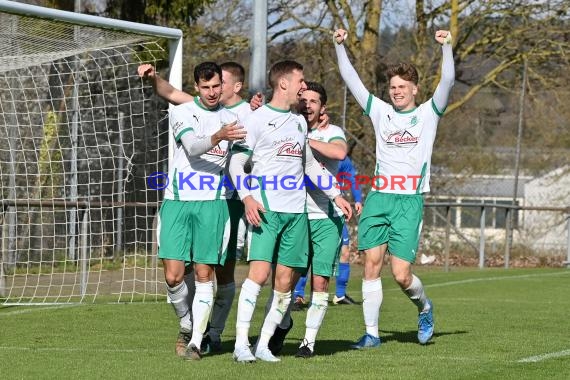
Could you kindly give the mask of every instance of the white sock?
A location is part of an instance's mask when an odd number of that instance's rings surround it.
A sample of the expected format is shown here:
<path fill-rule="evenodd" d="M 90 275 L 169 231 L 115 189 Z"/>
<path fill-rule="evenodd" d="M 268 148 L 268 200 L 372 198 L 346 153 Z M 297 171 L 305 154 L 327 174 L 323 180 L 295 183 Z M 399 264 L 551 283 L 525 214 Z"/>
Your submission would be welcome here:
<path fill-rule="evenodd" d="M 314 352 L 314 346 L 317 334 L 321 326 L 328 307 L 328 302 L 329 294 L 325 292 L 313 292 L 311 296 L 311 304 L 307 312 L 306 321 L 305 341 L 300 344 L 306 343 L 310 350 Z"/>
<path fill-rule="evenodd" d="M 210 329 L 209 333 L 211 338 L 214 340 L 219 340 L 222 333 L 225 327 L 226 321 L 230 311 L 235 294 L 235 282 L 222 285 L 218 285 L 212 311 L 212 315 Z"/>
<path fill-rule="evenodd" d="M 290 326 L 292 321 L 291 314 L 291 309 L 294 303 L 294 301 L 293 297 L 292 297 L 289 305 L 285 314 L 284 315 L 282 320 L 278 327 L 285 330 L 286 329 Z M 274 292 L 271 292 L 265 307 L 265 311 L 264 318 L 266 317 L 269 312 L 270 311 L 274 296 Z"/>
<path fill-rule="evenodd" d="M 188 290 L 186 285 L 184 281 L 179 284 L 173 287 L 166 285 L 167 293 L 176 314 L 180 319 L 180 327 L 188 330 L 192 330 L 192 324 L 190 316 L 191 316 L 188 304 L 186 298 L 188 294 Z"/>
<path fill-rule="evenodd" d="M 289 305 L 285 314 L 283 317 L 283 319 L 279 325 L 279 328 L 284 329 L 288 329 L 290 326 L 292 322 L 291 313 L 291 309 L 294 303 L 294 299 L 292 296 Z"/>
<path fill-rule="evenodd" d="M 419 312 L 428 311 L 430 307 L 427 301 L 427 297 L 425 293 L 423 285 L 420 279 L 414 275 L 412 275 L 412 283 L 408 288 L 403 291 L 417 307 Z"/>
<path fill-rule="evenodd" d="M 273 335 L 277 327 L 281 322 L 291 301 L 291 291 L 287 292 L 279 292 L 275 290 L 273 292 L 273 298 L 269 312 L 266 316 L 262 327 L 260 336 L 257 343 L 257 349 L 268 347 L 268 342 Z"/>
<path fill-rule="evenodd" d="M 261 289 L 260 285 L 249 279 L 246 279 L 242 285 L 240 295 L 238 301 L 238 305 L 236 325 L 236 340 L 235 347 L 244 346 L 249 345 L 248 335 L 252 317 L 254 312 L 257 299 Z"/>
<path fill-rule="evenodd" d="M 363 300 L 363 309 L 364 321 L 367 333 L 375 337 L 379 337 L 378 323 L 381 304 L 382 304 L 383 296 L 381 279 L 379 278 L 369 281 L 363 280 L 362 286 Z"/>
<path fill-rule="evenodd" d="M 196 282 L 196 292 L 192 307 L 192 313 L 194 317 L 194 324 L 191 342 L 199 348 L 210 317 L 213 301 L 213 281 L 209 281 L 204 283 Z"/>

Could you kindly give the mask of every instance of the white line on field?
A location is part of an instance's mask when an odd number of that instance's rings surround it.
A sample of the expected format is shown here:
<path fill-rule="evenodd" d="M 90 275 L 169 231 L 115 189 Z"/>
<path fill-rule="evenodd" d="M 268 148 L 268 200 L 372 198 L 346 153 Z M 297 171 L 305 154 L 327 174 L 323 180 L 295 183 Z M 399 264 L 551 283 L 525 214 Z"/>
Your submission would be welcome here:
<path fill-rule="evenodd" d="M 28 309 L 10 311 L 8 312 L 2 312 L 0 313 L 0 317 L 16 315 L 30 313 L 40 311 L 51 310 L 80 306 L 82 305 L 78 304 L 70 304 L 68 305 L 49 306 L 47 307 L 36 307 L 38 308 L 33 307 Z M 24 305 L 27 306 L 29 305 Z"/>
<path fill-rule="evenodd" d="M 45 347 L 41 348 L 35 347 L 27 347 L 5 346 L 0 346 L 0 350 L 13 351 L 44 351 L 67 352 L 92 352 L 115 353 L 130 353 L 149 352 L 152 350 L 143 348 L 139 349 L 108 349 L 100 348 L 102 349 L 92 348 L 71 348 Z M 156 352 L 156 349 L 151 351 Z"/>
<path fill-rule="evenodd" d="M 565 350 L 557 352 L 544 354 L 525 358 L 518 360 L 519 363 L 533 363 L 555 358 L 570 356 L 570 348 L 569 350 Z"/>
<path fill-rule="evenodd" d="M 480 278 L 470 279 L 453 281 L 428 285 L 425 287 L 431 287 L 446 286 L 462 284 L 477 282 L 482 282 L 500 280 L 516 279 L 538 277 L 554 276 L 565 275 L 570 274 L 570 270 L 565 272 L 544 273 L 538 274 L 517 275 L 513 276 L 503 276 Z"/>
<path fill-rule="evenodd" d="M 427 288 L 442 287 L 449 286 L 481 282 L 515 279 L 528 278 L 538 277 L 555 276 L 566 275 L 570 274 L 570 269 L 569 271 L 565 271 L 550 273 L 530 274 L 524 275 L 504 276 L 488 277 L 468 279 L 438 283 L 430 284 L 425 284 L 426 289 Z M 399 288 L 388 289 L 394 291 L 400 291 Z"/>

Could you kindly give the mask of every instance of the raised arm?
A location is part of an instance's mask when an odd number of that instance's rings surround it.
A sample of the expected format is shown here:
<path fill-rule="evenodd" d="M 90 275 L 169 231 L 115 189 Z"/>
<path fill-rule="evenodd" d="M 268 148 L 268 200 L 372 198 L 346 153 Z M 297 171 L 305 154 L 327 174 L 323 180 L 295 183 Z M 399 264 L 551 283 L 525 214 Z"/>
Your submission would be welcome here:
<path fill-rule="evenodd" d="M 452 37 L 450 31 L 438 30 L 435 34 L 435 38 L 438 43 L 442 44 L 442 64 L 441 77 L 433 96 L 433 101 L 435 106 L 440 113 L 443 113 L 447 106 L 451 90 L 454 84 L 455 74 L 454 61 L 452 49 Z"/>
<path fill-rule="evenodd" d="M 340 73 L 344 81 L 360 106 L 365 110 L 366 110 L 370 92 L 365 87 L 354 68 L 350 62 L 343 44 L 348 32 L 342 29 L 337 29 L 334 33 L 335 43 L 335 49 Z"/>
<path fill-rule="evenodd" d="M 193 97 L 189 94 L 175 88 L 169 82 L 157 75 L 155 68 L 150 64 L 140 64 L 137 70 L 139 76 L 143 78 L 148 78 L 152 81 L 153 87 L 157 95 L 163 98 L 172 104 L 176 105 L 192 101 Z"/>

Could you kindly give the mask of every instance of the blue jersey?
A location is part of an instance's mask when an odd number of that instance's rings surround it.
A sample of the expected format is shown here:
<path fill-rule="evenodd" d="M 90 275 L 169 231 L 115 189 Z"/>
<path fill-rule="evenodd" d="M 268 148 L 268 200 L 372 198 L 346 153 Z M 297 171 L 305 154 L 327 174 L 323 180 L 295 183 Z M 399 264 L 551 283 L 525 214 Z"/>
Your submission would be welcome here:
<path fill-rule="evenodd" d="M 343 180 L 350 181 L 351 185 L 351 190 L 352 196 L 355 202 L 362 203 L 362 194 L 360 188 L 356 183 L 355 178 L 357 173 L 355 169 L 349 156 L 346 156 L 344 160 L 339 161 L 339 167 L 338 171 L 339 183 Z"/>

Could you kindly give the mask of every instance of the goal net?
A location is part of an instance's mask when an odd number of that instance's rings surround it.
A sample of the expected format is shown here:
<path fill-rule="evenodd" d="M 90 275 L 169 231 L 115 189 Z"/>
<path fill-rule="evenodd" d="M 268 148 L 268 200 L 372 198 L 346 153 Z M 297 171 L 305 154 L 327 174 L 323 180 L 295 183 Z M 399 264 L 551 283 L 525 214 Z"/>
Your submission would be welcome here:
<path fill-rule="evenodd" d="M 36 14 L 18 14 L 0 7 L 0 133 L 0 198 L 3 204 L 0 219 L 1 244 L 0 267 L 0 304 L 92 302 L 96 300 L 111 302 L 164 299 L 162 272 L 156 259 L 155 236 L 155 218 L 162 193 L 147 189 L 146 179 L 150 173 L 167 170 L 169 141 L 165 105 L 152 95 L 152 87 L 137 76 L 137 67 L 142 62 L 157 64 L 168 57 L 167 40 L 162 36 L 121 30 L 121 21 L 85 16 L 97 24 L 73 23 L 71 12 L 55 12 L 67 17 L 64 22 L 53 17 L 42 18 L 42 7 L 26 6 L 26 11 L 33 10 Z"/>

